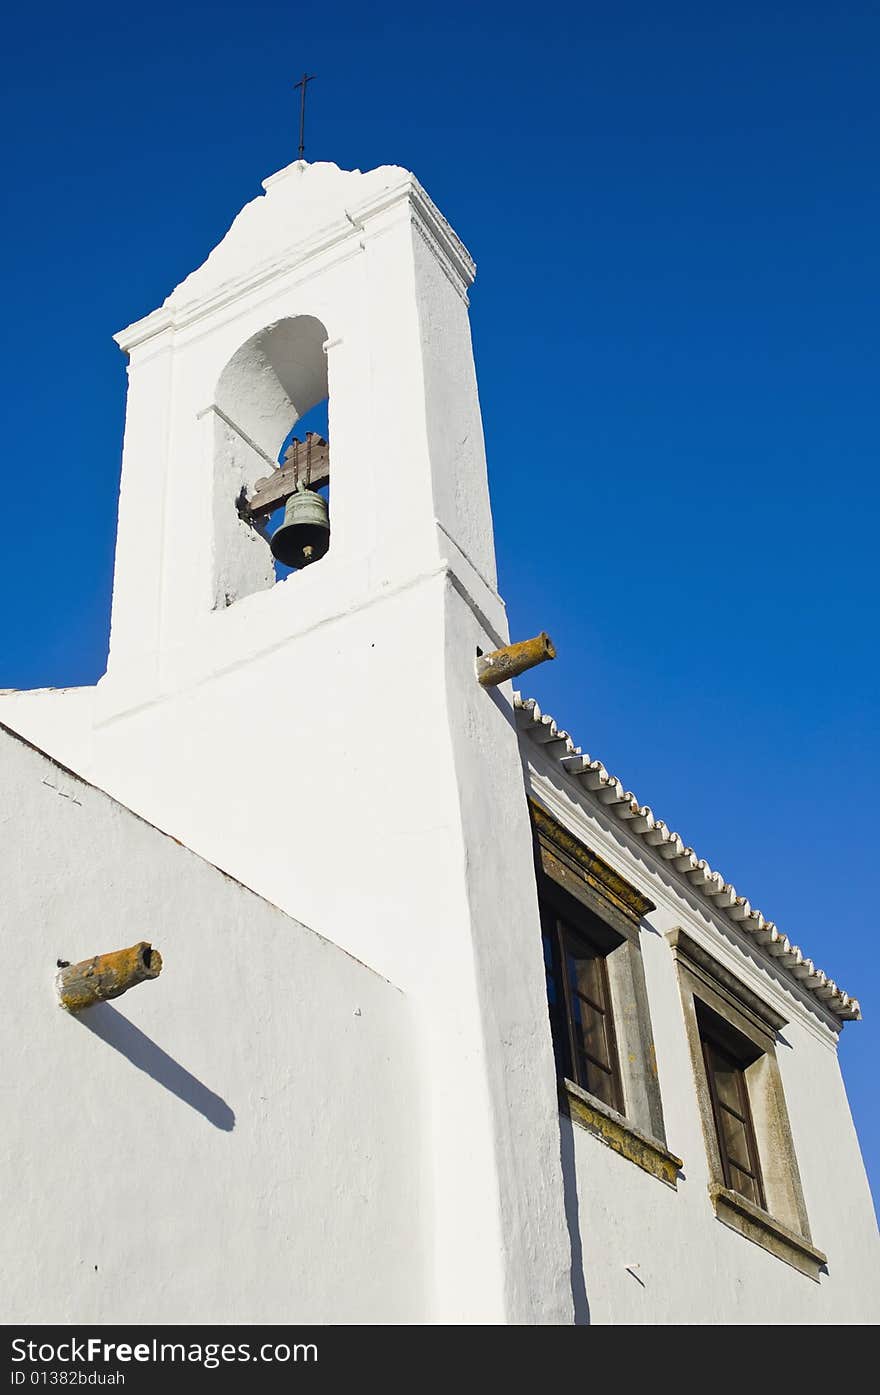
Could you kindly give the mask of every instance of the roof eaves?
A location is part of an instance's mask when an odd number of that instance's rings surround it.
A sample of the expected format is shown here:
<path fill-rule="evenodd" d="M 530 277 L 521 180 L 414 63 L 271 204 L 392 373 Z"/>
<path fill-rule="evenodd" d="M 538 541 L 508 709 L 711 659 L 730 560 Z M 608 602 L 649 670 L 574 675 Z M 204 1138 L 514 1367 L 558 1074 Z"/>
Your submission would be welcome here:
<path fill-rule="evenodd" d="M 714 909 L 729 916 L 739 930 L 751 936 L 762 949 L 818 999 L 828 1011 L 841 1020 L 860 1020 L 860 1003 L 841 989 L 774 925 L 730 884 L 661 820 L 598 761 L 585 754 L 548 714 L 542 713 L 536 701 L 513 692 L 518 727 L 586 791 L 676 870 Z"/>

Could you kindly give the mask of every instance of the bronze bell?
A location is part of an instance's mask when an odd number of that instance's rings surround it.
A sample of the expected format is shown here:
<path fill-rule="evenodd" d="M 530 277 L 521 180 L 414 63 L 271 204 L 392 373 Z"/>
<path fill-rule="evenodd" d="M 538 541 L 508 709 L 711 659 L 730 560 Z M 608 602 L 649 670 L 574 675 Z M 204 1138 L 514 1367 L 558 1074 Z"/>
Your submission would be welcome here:
<path fill-rule="evenodd" d="M 284 520 L 271 537 L 270 546 L 275 559 L 288 567 L 301 568 L 322 557 L 328 552 L 330 529 L 327 504 L 323 497 L 300 483 L 294 493 L 289 496 L 285 508 Z"/>

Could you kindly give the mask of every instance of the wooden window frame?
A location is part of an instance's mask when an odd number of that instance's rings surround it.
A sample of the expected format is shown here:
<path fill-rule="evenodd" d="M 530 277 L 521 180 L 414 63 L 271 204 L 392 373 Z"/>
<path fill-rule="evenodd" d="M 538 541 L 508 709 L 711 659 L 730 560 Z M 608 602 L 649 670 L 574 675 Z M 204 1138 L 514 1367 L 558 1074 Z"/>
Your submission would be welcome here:
<path fill-rule="evenodd" d="M 702 1052 L 715 1123 L 717 1143 L 726 1186 L 753 1201 L 763 1209 L 767 1209 L 758 1148 L 742 1058 L 738 1059 L 710 1033 L 703 1031 L 701 1035 Z M 713 1053 L 722 1056 L 732 1069 L 740 1110 L 735 1110 L 721 1099 L 717 1084 L 716 1070 L 712 1057 Z M 733 1158 L 726 1140 L 723 1113 L 730 1113 L 742 1126 L 748 1155 L 747 1164 Z M 734 1180 L 734 1171 L 749 1176 L 757 1195 L 751 1198 Z"/>
<path fill-rule="evenodd" d="M 619 1113 L 624 1114 L 624 1096 L 607 965 L 605 961 L 606 953 L 585 928 L 583 917 L 562 916 L 551 905 L 543 911 L 544 932 L 550 935 L 555 970 L 562 995 L 568 1051 L 567 1063 L 573 1080 L 584 1090 L 603 1100 L 602 1094 L 590 1087 L 590 1071 L 581 1064 L 581 1055 L 597 1069 L 608 1076 L 611 1099 L 603 1101 Z M 597 965 L 602 1002 L 595 1002 L 573 984 L 567 965 L 568 955 L 565 941 L 570 935 L 593 952 L 583 957 L 592 959 Z M 607 1056 L 607 1064 L 577 1043 L 573 993 L 601 1016 Z"/>

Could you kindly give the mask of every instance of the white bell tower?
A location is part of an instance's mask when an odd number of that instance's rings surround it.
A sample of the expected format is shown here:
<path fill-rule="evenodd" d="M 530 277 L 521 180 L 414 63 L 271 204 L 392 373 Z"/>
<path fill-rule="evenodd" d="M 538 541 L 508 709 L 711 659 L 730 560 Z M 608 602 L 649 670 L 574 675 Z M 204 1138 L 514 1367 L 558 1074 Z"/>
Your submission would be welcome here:
<path fill-rule="evenodd" d="M 465 307 L 474 267 L 467 252 L 410 173 L 390 166 L 364 174 L 300 162 L 265 181 L 266 195 L 247 205 L 205 264 L 183 282 L 159 310 L 116 336 L 130 356 L 130 382 L 114 595 L 110 674 L 128 682 L 132 665 L 148 687 L 155 670 L 160 690 L 182 656 L 207 643 L 212 665 L 238 655 L 241 625 L 220 626 L 213 611 L 258 590 L 271 589 L 271 606 L 250 605 L 248 623 L 282 636 L 410 580 L 455 552 L 485 591 L 495 592 L 494 555 L 480 420 Z M 331 554 L 318 571 L 276 589 L 268 547 L 235 513 L 237 494 L 267 472 L 292 424 L 330 391 L 333 529 Z M 497 597 L 488 620 L 501 631 L 501 612 Z"/>
<path fill-rule="evenodd" d="M 467 312 L 472 258 L 411 173 L 392 166 L 362 173 L 299 161 L 268 179 L 203 265 L 180 284 L 159 309 L 116 336 L 130 363 L 108 672 L 94 690 L 0 700 L 0 716 L 170 834 L 391 980 L 410 1001 L 424 1089 L 399 1103 L 424 1143 L 424 1238 L 432 1322 L 570 1322 L 570 1248 L 562 1201 L 555 1077 L 547 1016 L 529 822 L 509 685 L 487 692 L 475 681 L 475 655 L 508 642 L 505 612 L 497 588 L 482 429 Z M 311 566 L 277 582 L 267 541 L 236 506 L 268 472 L 294 422 L 329 393 L 330 551 Z"/>

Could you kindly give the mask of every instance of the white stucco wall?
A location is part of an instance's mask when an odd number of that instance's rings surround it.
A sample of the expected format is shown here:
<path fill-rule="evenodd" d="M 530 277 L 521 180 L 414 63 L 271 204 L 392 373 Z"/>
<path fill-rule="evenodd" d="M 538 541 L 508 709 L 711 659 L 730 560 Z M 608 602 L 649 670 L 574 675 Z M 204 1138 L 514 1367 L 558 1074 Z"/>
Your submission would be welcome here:
<path fill-rule="evenodd" d="M 657 905 L 646 917 L 641 942 L 668 1148 L 684 1162 L 675 1191 L 567 1118 L 560 1119 L 567 1210 L 573 1243 L 573 1286 L 576 1320 L 602 1324 L 827 1324 L 876 1323 L 880 1317 L 880 1249 L 871 1198 L 837 1058 L 837 1034 L 832 1019 L 791 978 L 718 924 L 668 867 L 655 867 L 648 853 L 525 737 L 522 750 L 531 789 L 555 817 Z M 709 1194 L 709 1170 L 677 973 L 666 932 L 680 926 L 787 1020 L 777 1056 L 813 1243 L 828 1256 L 827 1272 L 816 1282 L 716 1219 Z"/>
<path fill-rule="evenodd" d="M 131 713 L 102 731 L 100 751 L 119 797 L 283 907 L 401 986 L 412 1002 L 421 1068 L 412 1108 L 424 1112 L 434 1276 L 431 1316 L 440 1321 L 565 1320 L 569 1302 L 555 1101 L 539 942 L 534 933 L 534 885 L 516 737 L 508 708 L 474 682 L 474 654 L 487 640 L 472 612 L 442 570 L 364 610 L 323 623 L 179 696 Z M 264 593 L 240 604 L 256 607 L 272 599 Z M 278 707 L 278 721 L 252 717 Z"/>
<path fill-rule="evenodd" d="M 424 1322 L 430 1263 L 420 1181 L 423 1164 L 416 1041 L 408 1002 L 393 985 L 9 733 L 0 728 L 0 943 L 9 980 L 0 1028 L 4 1128 L 0 1137 L 0 1184 L 6 1203 L 0 1250 L 3 1322 L 79 1323 Z M 77 961 L 140 940 L 150 939 L 165 959 L 160 978 L 75 1018 L 59 1007 L 54 986 L 57 958 Z"/>

